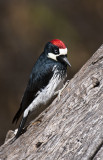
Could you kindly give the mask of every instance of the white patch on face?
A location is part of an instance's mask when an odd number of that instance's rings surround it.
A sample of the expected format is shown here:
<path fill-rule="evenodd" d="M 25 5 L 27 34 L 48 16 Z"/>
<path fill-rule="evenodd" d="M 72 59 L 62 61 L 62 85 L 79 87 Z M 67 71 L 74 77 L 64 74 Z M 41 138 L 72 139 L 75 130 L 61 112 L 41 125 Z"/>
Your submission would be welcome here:
<path fill-rule="evenodd" d="M 57 61 L 57 58 L 56 57 L 58 56 L 52 53 L 48 53 L 48 58 L 50 58 L 56 61 Z"/>
<path fill-rule="evenodd" d="M 59 54 L 55 55 L 57 54 L 52 53 L 48 53 L 48 58 L 50 58 L 56 61 L 57 61 L 57 57 L 61 55 L 67 55 L 67 48 L 63 49 L 59 49 Z"/>
<path fill-rule="evenodd" d="M 67 55 L 67 48 L 63 49 L 59 49 L 59 55 Z"/>

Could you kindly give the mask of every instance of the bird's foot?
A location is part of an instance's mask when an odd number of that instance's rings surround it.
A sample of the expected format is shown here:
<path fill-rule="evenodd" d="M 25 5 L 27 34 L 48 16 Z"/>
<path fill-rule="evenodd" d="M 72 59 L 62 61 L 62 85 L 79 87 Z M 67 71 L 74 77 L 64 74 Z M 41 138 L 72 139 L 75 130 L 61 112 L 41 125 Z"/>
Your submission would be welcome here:
<path fill-rule="evenodd" d="M 58 101 L 60 101 L 60 98 L 63 91 L 65 89 L 69 82 L 69 80 L 67 80 L 62 89 L 61 89 L 56 92 L 55 91 L 55 95 L 58 95 Z"/>

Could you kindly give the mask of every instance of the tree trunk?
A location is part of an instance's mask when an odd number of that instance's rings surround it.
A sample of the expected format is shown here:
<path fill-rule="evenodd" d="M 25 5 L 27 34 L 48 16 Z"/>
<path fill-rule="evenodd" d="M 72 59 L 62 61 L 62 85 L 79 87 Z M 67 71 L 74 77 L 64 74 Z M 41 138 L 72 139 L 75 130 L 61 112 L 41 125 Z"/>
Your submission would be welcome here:
<path fill-rule="evenodd" d="M 69 83 L 63 91 L 61 95 L 61 98 L 58 102 L 58 97 L 54 100 L 50 106 L 38 116 L 36 120 L 32 121 L 28 127 L 26 132 L 19 137 L 14 143 L 10 144 L 8 139 L 0 148 L 0 160 L 42 160 L 92 160 L 103 159 L 103 44 L 97 51 L 90 59 L 74 77 Z"/>

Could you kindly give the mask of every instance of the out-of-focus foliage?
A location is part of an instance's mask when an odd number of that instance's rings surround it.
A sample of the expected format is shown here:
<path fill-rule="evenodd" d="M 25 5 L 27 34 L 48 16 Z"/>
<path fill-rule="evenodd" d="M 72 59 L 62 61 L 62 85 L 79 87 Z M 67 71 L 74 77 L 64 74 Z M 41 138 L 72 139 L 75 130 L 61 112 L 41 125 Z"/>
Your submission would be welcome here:
<path fill-rule="evenodd" d="M 58 0 L 52 1 L 48 0 L 42 1 L 38 0 L 21 1 L 23 2 L 10 0 L 6 1 L 1 0 L 0 3 L 0 143 L 2 143 L 7 131 L 16 126 L 12 126 L 11 123 L 13 116 L 17 110 L 19 106 L 21 98 L 25 89 L 31 70 L 37 58 L 43 50 L 45 43 L 54 38 L 58 38 L 64 41 L 68 48 L 68 58 L 72 65 L 72 69 L 68 69 L 68 78 L 71 78 L 89 58 L 98 47 L 102 44 L 103 40 L 103 0 L 74 0 L 76 1 L 68 0 Z"/>

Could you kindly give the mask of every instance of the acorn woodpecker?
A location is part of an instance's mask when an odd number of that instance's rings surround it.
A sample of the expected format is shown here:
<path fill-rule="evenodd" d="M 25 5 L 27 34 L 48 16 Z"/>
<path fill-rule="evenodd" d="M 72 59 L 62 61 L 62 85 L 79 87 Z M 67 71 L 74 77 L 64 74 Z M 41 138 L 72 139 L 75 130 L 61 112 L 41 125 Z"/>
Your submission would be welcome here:
<path fill-rule="evenodd" d="M 41 107 L 46 105 L 50 101 L 57 91 L 59 91 L 63 86 L 63 84 L 67 74 L 67 65 L 71 66 L 67 58 L 67 49 L 65 45 L 62 41 L 58 39 L 54 39 L 46 44 L 43 52 L 38 59 L 35 64 L 30 75 L 26 90 L 25 89 L 24 95 L 22 99 L 20 107 L 18 111 L 14 117 L 12 123 L 17 122 L 21 115 L 23 114 L 18 130 L 15 136 L 15 140 L 16 139 L 21 135 L 26 121 L 29 114 L 34 111 L 36 114 Z"/>

